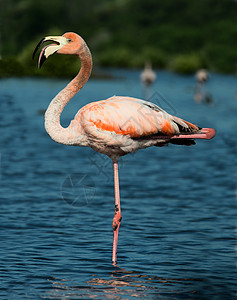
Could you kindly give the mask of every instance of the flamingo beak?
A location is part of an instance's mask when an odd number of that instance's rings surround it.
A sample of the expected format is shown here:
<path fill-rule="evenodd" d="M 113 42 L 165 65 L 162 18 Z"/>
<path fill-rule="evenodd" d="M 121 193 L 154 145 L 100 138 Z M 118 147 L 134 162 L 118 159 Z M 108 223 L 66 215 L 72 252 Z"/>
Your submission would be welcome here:
<path fill-rule="evenodd" d="M 33 53 L 33 60 L 37 51 L 43 43 L 48 42 L 53 42 L 53 43 L 48 45 L 43 48 L 40 54 L 38 62 L 38 68 L 40 68 L 43 64 L 46 59 L 51 55 L 55 53 L 65 45 L 69 43 L 70 40 L 62 36 L 50 36 L 43 38 L 38 44 Z"/>

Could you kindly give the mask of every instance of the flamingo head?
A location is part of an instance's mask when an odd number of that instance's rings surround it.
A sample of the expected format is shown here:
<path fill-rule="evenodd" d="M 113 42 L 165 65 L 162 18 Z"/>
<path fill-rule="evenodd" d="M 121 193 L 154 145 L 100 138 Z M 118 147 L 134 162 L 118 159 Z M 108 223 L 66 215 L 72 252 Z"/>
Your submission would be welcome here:
<path fill-rule="evenodd" d="M 78 35 L 74 33 L 70 32 L 69 32 L 67 33 L 66 33 L 61 36 L 51 36 L 45 37 L 39 42 L 34 51 L 33 55 L 33 59 L 37 51 L 43 43 L 48 42 L 53 42 L 48 45 L 44 47 L 41 51 L 39 58 L 38 64 L 38 68 L 40 68 L 43 64 L 46 59 L 51 55 L 55 53 L 64 54 L 75 55 L 79 55 L 82 49 L 82 45 L 85 44 L 84 40 Z"/>

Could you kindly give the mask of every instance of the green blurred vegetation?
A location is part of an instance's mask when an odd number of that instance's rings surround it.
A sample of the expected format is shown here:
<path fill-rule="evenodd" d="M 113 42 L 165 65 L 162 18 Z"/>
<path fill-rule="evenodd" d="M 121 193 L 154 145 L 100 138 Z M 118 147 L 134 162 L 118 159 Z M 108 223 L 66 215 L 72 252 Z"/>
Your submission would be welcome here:
<path fill-rule="evenodd" d="M 81 63 L 72 57 L 55 55 L 48 60 L 40 72 L 37 69 L 37 62 L 32 60 L 32 53 L 36 44 L 43 36 L 52 35 L 60 35 L 68 31 L 73 31 L 81 35 L 86 41 L 91 50 L 95 66 L 127 67 L 139 68 L 144 66 L 145 61 L 150 60 L 155 68 L 162 68 L 186 74 L 195 72 L 198 68 L 207 68 L 216 72 L 235 73 L 237 66 L 236 42 L 237 38 L 237 0 L 200 0 L 196 1 L 184 0 L 97 0 L 52 0 L 48 1 L 42 0 L 10 0 L 6 1 L 0 0 L 1 7 L 0 14 L 0 54 L 2 58 L 0 62 L 0 77 L 7 76 L 33 76 L 31 75 L 65 77 L 72 76 L 78 69 Z"/>

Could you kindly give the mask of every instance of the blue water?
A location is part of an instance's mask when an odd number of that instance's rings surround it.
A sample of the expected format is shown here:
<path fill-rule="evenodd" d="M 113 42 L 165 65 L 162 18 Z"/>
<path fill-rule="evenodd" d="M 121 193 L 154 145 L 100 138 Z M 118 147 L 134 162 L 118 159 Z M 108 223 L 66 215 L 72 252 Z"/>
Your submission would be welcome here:
<path fill-rule="evenodd" d="M 173 145 L 161 148 L 154 147 L 123 157 L 120 162 L 120 178 L 122 218 L 119 238 L 117 267 L 111 266 L 112 244 L 112 220 L 114 213 L 113 175 L 111 160 L 89 148 L 71 147 L 54 143 L 45 132 L 43 124 L 43 113 L 53 96 L 66 85 L 67 81 L 42 79 L 5 79 L 0 81 L 0 245 L 0 299 L 232 299 L 236 298 L 236 198 L 237 92 L 236 77 L 213 74 L 206 88 L 212 94 L 214 101 L 213 105 L 196 104 L 193 100 L 194 77 L 190 76 L 180 76 L 165 72 L 157 72 L 157 83 L 149 90 L 151 100 L 170 112 L 204 127 L 213 127 L 218 131 L 214 140 L 197 142 L 196 146 L 189 147 Z M 104 99 L 113 95 L 126 95 L 142 97 L 143 92 L 137 71 L 107 70 L 117 77 L 111 80 L 91 79 L 79 94 L 68 105 L 62 115 L 62 124 L 66 126 L 80 107 L 91 101 Z"/>

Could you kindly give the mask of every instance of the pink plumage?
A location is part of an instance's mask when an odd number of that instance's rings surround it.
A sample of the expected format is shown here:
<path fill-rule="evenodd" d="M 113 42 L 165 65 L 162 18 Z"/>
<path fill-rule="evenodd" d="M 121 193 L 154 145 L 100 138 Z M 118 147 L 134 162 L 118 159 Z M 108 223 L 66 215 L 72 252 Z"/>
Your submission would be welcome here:
<path fill-rule="evenodd" d="M 60 123 L 60 116 L 64 108 L 73 96 L 82 88 L 89 78 L 92 70 L 92 59 L 90 51 L 85 42 L 80 36 L 74 33 L 66 33 L 62 36 L 50 36 L 42 39 L 36 48 L 33 55 L 34 55 L 43 42 L 50 41 L 54 43 L 43 48 L 40 55 L 38 64 L 40 68 L 44 61 L 51 55 L 55 53 L 77 55 L 81 61 L 81 69 L 77 75 L 51 102 L 45 114 L 45 126 L 46 130 L 53 140 L 62 144 L 78 146 L 87 146 L 110 157 L 113 161 L 114 173 L 115 203 L 115 213 L 113 221 L 113 233 L 114 231 L 112 262 L 116 265 L 117 257 L 117 251 L 118 235 L 121 218 L 121 214 L 119 190 L 118 163 L 119 157 L 138 150 L 152 146 L 163 146 L 169 143 L 185 145 L 191 145 L 195 143 L 193 139 L 210 139 L 215 136 L 215 130 L 210 128 L 201 128 L 191 123 L 169 114 L 155 104 L 137 98 L 115 96 L 108 99 L 90 103 L 81 108 L 76 115 L 67 128 L 63 128 Z"/>

